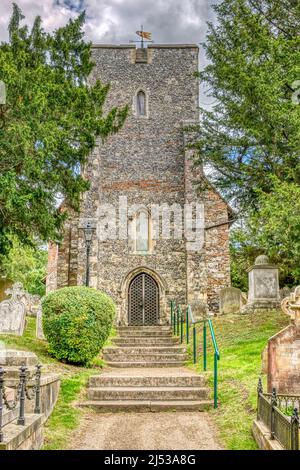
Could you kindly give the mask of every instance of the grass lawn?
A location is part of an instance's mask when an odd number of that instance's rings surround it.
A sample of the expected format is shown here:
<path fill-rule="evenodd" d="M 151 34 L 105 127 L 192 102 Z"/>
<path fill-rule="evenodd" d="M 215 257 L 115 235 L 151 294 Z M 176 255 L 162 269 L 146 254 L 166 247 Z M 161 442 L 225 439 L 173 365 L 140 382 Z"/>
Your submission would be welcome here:
<path fill-rule="evenodd" d="M 281 312 L 273 312 L 245 315 L 228 315 L 214 318 L 213 323 L 221 356 L 219 363 L 219 409 L 210 411 L 211 416 L 215 423 L 219 433 L 219 437 L 225 448 L 235 450 L 258 449 L 251 435 L 252 422 L 256 414 L 256 390 L 258 378 L 261 372 L 261 354 L 267 343 L 268 338 L 290 323 L 289 318 Z M 9 336 L 1 336 L 1 341 L 8 347 L 32 351 L 36 353 L 42 363 L 50 366 L 52 371 L 61 373 L 61 388 L 57 404 L 45 427 L 45 449 L 66 449 L 72 432 L 80 425 L 80 417 L 85 411 L 74 406 L 74 402 L 84 393 L 85 386 L 90 375 L 100 373 L 104 363 L 100 357 L 96 358 L 91 367 L 77 367 L 61 363 L 49 356 L 46 343 L 35 338 L 35 318 L 28 318 L 26 329 L 23 337 Z M 201 373 L 203 372 L 203 358 L 201 349 L 202 339 L 202 329 L 199 324 L 197 341 L 198 349 L 198 363 L 194 366 L 191 359 L 188 365 Z M 213 352 L 208 329 L 208 352 L 207 377 L 212 389 L 213 385 Z M 112 341 L 110 336 L 107 345 Z M 111 337 L 116 334 L 113 330 Z"/>
<path fill-rule="evenodd" d="M 256 391 L 258 378 L 261 373 L 262 362 L 261 357 L 262 352 L 271 336 L 289 324 L 289 318 L 281 312 L 277 311 L 244 315 L 227 315 L 214 318 L 213 323 L 218 345 L 220 351 L 219 372 L 219 406 L 217 410 L 211 410 L 210 412 L 218 430 L 220 439 L 227 449 L 238 450 L 257 449 L 257 445 L 251 435 L 252 422 L 256 415 Z M 209 349 L 207 369 L 208 373 L 208 381 L 213 389 L 213 350 L 211 346 L 210 334 L 208 329 L 208 339 Z M 199 332 L 197 338 L 199 349 L 198 363 L 195 367 L 190 360 L 189 366 L 200 372 L 203 372 L 201 347 L 202 341 L 202 327 L 198 325 Z"/>
<path fill-rule="evenodd" d="M 41 363 L 45 365 L 49 365 L 50 372 L 57 372 L 61 374 L 61 386 L 58 400 L 53 412 L 45 425 L 44 432 L 45 438 L 44 445 L 44 449 L 63 449 L 67 448 L 72 431 L 76 429 L 80 422 L 80 418 L 85 410 L 75 407 L 73 403 L 79 399 L 80 395 L 84 393 L 85 386 L 90 375 L 99 374 L 103 366 L 103 362 L 101 358 L 96 358 L 93 362 L 92 367 L 78 367 L 62 363 L 51 357 L 47 351 L 47 342 L 39 340 L 35 337 L 35 318 L 27 318 L 26 329 L 22 337 L 10 335 L 5 335 L 1 336 L 1 342 L 8 348 L 32 351 L 37 355 Z"/>

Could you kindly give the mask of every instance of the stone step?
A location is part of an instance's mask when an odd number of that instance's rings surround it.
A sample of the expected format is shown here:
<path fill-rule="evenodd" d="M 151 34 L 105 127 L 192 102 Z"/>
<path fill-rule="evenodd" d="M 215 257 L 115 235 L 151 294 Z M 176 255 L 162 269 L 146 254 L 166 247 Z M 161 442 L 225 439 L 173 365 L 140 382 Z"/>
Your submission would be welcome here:
<path fill-rule="evenodd" d="M 134 346 L 170 346 L 180 344 L 179 339 L 175 337 L 158 337 L 154 338 L 150 337 L 117 337 L 112 339 L 113 344 L 121 347 Z"/>
<path fill-rule="evenodd" d="M 188 359 L 188 355 L 185 353 L 152 353 L 152 352 L 140 354 L 132 352 L 124 353 L 124 352 L 120 354 L 116 353 L 109 353 L 103 354 L 104 360 L 108 362 L 117 362 L 121 361 L 134 362 L 158 362 L 158 363 L 167 361 L 168 362 L 180 361 L 184 362 Z"/>
<path fill-rule="evenodd" d="M 119 386 L 124 387 L 172 387 L 176 386 L 181 387 L 203 387 L 205 383 L 204 377 L 200 375 L 170 376 L 119 376 L 121 375 L 109 376 L 97 375 L 95 376 L 91 376 L 89 380 L 89 387 L 95 388 L 96 387 L 115 387 Z"/>
<path fill-rule="evenodd" d="M 116 329 L 119 331 L 170 331 L 171 333 L 172 329 L 170 325 L 162 325 L 154 326 L 156 325 L 152 326 L 120 326 Z"/>
<path fill-rule="evenodd" d="M 156 331 L 152 331 L 124 330 L 120 330 L 122 331 L 118 331 L 119 338 L 120 337 L 139 337 L 141 338 L 146 337 L 150 337 L 154 338 L 159 337 L 168 338 L 172 337 L 172 332 L 170 331 L 162 331 L 158 330 Z"/>
<path fill-rule="evenodd" d="M 193 387 L 99 387 L 95 388 L 89 388 L 87 391 L 87 398 L 90 400 L 100 400 L 104 401 L 121 400 L 150 400 L 148 401 L 156 400 L 160 401 L 173 400 L 183 400 L 188 401 L 193 400 L 206 399 L 208 394 L 207 388 Z"/>
<path fill-rule="evenodd" d="M 173 411 L 204 411 L 212 407 L 213 403 L 209 400 L 176 400 L 168 401 L 130 400 L 108 401 L 87 400 L 87 401 L 78 404 L 78 406 L 92 408 L 98 412 L 117 412 L 121 411 L 132 412 L 150 412 Z"/>
<path fill-rule="evenodd" d="M 138 354 L 142 356 L 150 354 L 182 354 L 188 352 L 184 346 L 176 345 L 174 346 L 147 346 L 139 347 L 141 346 L 111 347 L 111 346 L 103 348 L 103 354 L 108 355 L 112 355 L 114 354 L 119 355 Z"/>
<path fill-rule="evenodd" d="M 155 361 L 142 361 L 138 360 L 134 361 L 130 360 L 131 361 L 126 361 L 122 360 L 124 361 L 108 361 L 106 362 L 107 366 L 111 367 L 122 368 L 152 368 L 175 367 L 179 367 L 184 366 L 185 362 L 185 361 L 181 360 L 167 361 L 166 360 L 158 362 L 157 360 Z"/>

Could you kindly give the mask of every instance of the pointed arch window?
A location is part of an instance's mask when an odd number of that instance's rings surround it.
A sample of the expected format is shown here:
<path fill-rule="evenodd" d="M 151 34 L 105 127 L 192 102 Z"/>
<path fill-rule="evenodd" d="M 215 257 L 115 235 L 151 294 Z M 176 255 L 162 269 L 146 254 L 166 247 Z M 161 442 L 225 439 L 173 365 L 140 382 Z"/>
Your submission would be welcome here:
<path fill-rule="evenodd" d="M 148 252 L 149 250 L 149 215 L 147 211 L 145 210 L 141 210 L 137 213 L 136 218 L 136 226 L 135 247 L 135 251 L 138 252 Z"/>
<path fill-rule="evenodd" d="M 132 253 L 142 254 L 146 254 L 152 252 L 151 227 L 151 219 L 150 214 L 146 208 L 141 208 L 132 216 L 130 216 L 129 221 L 128 233 L 129 237 L 129 246 Z"/>
<path fill-rule="evenodd" d="M 146 95 L 144 91 L 143 90 L 139 90 L 136 97 L 136 102 L 137 116 L 146 116 Z"/>

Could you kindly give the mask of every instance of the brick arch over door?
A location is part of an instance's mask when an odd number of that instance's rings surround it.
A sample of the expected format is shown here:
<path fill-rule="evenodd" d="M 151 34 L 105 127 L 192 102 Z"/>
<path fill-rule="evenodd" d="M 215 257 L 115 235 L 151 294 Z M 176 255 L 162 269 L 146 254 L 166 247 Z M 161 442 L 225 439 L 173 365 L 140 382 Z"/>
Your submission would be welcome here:
<path fill-rule="evenodd" d="M 129 292 L 130 286 L 133 280 L 140 274 L 145 274 L 152 278 L 156 284 L 158 289 L 158 309 L 159 313 L 158 324 L 167 324 L 167 302 L 166 295 L 169 291 L 165 282 L 158 273 L 153 270 L 143 266 L 131 270 L 124 278 L 122 282 L 120 287 L 121 299 L 121 303 L 120 307 L 119 312 L 118 324 L 123 325 L 128 325 L 129 314 Z"/>

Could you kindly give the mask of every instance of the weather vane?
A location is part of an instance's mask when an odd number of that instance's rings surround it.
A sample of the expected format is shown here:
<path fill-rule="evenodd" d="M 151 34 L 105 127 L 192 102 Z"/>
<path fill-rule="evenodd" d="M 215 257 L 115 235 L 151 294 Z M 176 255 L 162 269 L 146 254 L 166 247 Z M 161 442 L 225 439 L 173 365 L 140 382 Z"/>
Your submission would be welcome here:
<path fill-rule="evenodd" d="M 135 41 L 137 40 L 132 41 L 134 40 L 130 41 L 131 42 L 141 42 L 141 48 L 144 48 L 144 42 L 153 42 L 151 38 L 152 38 L 152 34 L 143 30 L 143 24 L 140 31 L 136 31 L 136 34 L 141 37 L 141 40 Z"/>

